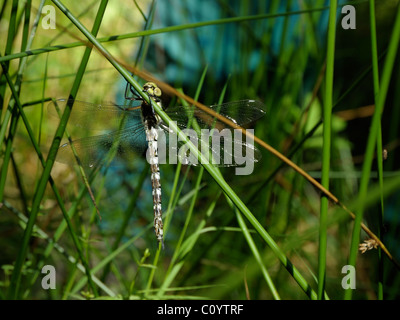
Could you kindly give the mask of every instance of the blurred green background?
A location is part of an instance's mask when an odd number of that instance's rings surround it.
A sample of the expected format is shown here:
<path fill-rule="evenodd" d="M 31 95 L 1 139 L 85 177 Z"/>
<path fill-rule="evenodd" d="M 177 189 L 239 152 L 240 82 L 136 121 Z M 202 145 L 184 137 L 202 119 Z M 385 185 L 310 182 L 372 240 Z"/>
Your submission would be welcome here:
<path fill-rule="evenodd" d="M 122 169 L 102 169 L 90 184 L 102 218 L 98 218 L 78 169 L 55 162 L 51 175 L 67 209 L 71 214 L 71 225 L 82 247 L 82 253 L 92 274 L 97 292 L 87 282 L 87 271 L 76 260 L 81 259 L 51 187 L 47 183 L 22 269 L 18 273 L 20 284 L 17 299 L 83 299 L 87 298 L 162 299 L 308 299 L 307 295 L 266 243 L 246 221 L 253 243 L 252 248 L 236 212 L 220 187 L 208 173 L 200 168 L 161 165 L 161 180 L 163 191 L 163 211 L 168 215 L 164 250 L 159 252 L 152 227 L 153 219 L 151 184 L 146 160 L 139 158 Z M 266 115 L 254 124 L 255 135 L 286 156 L 320 182 L 323 140 L 321 123 L 325 96 L 325 72 L 330 1 L 196 1 L 192 0 L 144 1 L 108 2 L 97 37 L 117 61 L 142 70 L 207 105 L 243 99 L 255 99 L 264 102 Z M 3 109 L 1 125 L 2 143 L 0 230 L 0 298 L 9 298 L 10 287 L 17 276 L 13 266 L 20 255 L 25 226 L 43 171 L 25 126 L 21 119 L 12 135 L 12 120 L 6 121 L 13 97 L 4 74 L 6 69 L 14 84 L 22 83 L 18 95 L 37 142 L 46 158 L 58 124 L 46 114 L 50 99 L 68 98 L 83 58 L 87 39 L 51 1 L 5 1 L 0 1 L 1 102 Z M 371 52 L 370 1 L 338 2 L 334 55 L 333 107 L 329 189 L 342 203 L 356 211 L 363 162 L 375 104 Z M 270 153 L 259 147 L 263 157 L 250 176 L 235 176 L 233 168 L 221 168 L 222 176 L 315 292 L 317 287 L 321 191 Z M 397 54 L 382 117 L 382 144 L 388 157 L 383 162 L 383 189 L 379 190 L 377 158 L 373 161 L 363 222 L 380 237 L 395 259 L 400 260 L 398 241 L 399 223 L 399 176 L 400 66 Z M 399 299 L 400 269 L 382 253 L 376 249 L 357 255 L 357 288 L 353 292 L 353 299 Z M 343 299 L 345 292 L 342 286 L 342 268 L 348 261 L 354 220 L 331 202 L 328 213 L 325 298 Z M 123 105 L 126 81 L 98 50 L 93 48 L 75 99 L 96 103 L 110 100 Z M 380 72 L 382 72 L 399 9 L 398 0 L 380 0 L 375 5 L 377 44 Z M 69 1 L 63 4 L 90 31 L 99 8 L 99 1 Z M 55 265 L 57 272 L 56 290 L 44 290 L 41 286 L 41 266 Z M 341 8 L 347 2 L 356 8 L 356 29 L 343 30 Z M 55 8 L 56 29 L 45 29 L 42 22 L 46 14 L 40 14 L 43 5 L 51 5 Z M 164 105 L 183 103 L 175 97 L 163 95 Z M 10 143 L 10 160 L 5 166 L 6 148 Z M 27 50 L 33 51 L 26 57 L 11 57 Z M 15 34 L 10 34 L 10 25 L 15 25 Z M 128 34 L 124 39 L 114 40 L 116 36 Z M 135 77 L 141 85 L 147 80 Z M 368 237 L 362 231 L 360 242 Z M 161 30 L 154 34 L 145 30 Z M 39 16 L 37 28 L 33 24 Z"/>

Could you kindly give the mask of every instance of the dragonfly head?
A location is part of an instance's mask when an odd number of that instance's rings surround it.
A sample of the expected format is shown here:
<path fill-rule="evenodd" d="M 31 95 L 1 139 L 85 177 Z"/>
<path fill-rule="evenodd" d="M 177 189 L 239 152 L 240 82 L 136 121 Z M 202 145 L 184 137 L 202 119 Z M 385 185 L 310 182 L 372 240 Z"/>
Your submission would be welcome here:
<path fill-rule="evenodd" d="M 161 90 L 155 83 L 151 82 L 146 82 L 143 87 L 143 91 L 149 94 L 149 96 L 154 97 L 152 98 L 157 98 L 161 96 L 162 95 L 162 91 Z"/>

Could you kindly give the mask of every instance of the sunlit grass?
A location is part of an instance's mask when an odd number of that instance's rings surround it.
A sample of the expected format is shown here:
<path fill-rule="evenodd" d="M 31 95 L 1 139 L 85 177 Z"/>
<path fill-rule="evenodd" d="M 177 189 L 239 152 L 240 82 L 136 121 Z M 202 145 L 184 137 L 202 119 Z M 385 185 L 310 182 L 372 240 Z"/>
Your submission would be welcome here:
<path fill-rule="evenodd" d="M 6 5 L 0 20 L 2 31 L 0 92 L 3 109 L 0 132 L 2 165 L 0 176 L 1 225 L 0 243 L 6 253 L 0 259 L 4 273 L 1 277 L 1 297 L 13 299 L 82 299 L 86 298 L 137 299 L 305 299 L 328 298 L 332 299 L 398 298 L 399 275 L 395 260 L 400 255 L 396 247 L 394 210 L 399 204 L 391 196 L 399 191 L 400 175 L 385 179 L 385 169 L 397 173 L 396 161 L 383 170 L 382 148 L 398 143 L 398 131 L 392 131 L 389 141 L 380 118 L 383 109 L 388 117 L 397 112 L 392 101 L 400 101 L 400 93 L 389 91 L 394 72 L 400 31 L 400 13 L 384 32 L 392 36 L 383 48 L 378 47 L 382 34 L 374 0 L 355 3 L 356 10 L 370 10 L 371 19 L 357 19 L 358 29 L 373 34 L 369 52 L 351 51 L 368 60 L 350 75 L 342 70 L 348 48 L 340 47 L 340 41 L 351 32 L 340 30 L 341 2 L 327 7 L 325 1 L 306 1 L 301 5 L 283 6 L 277 1 L 254 7 L 244 2 L 234 15 L 227 2 L 220 2 L 224 18 L 207 21 L 193 21 L 157 29 L 152 27 L 154 9 L 138 2 L 143 12 L 133 3 L 117 6 L 106 1 L 89 3 L 84 7 L 55 0 L 51 3 L 57 10 L 57 29 L 47 31 L 40 26 L 40 7 L 28 0 L 24 7 L 15 0 Z M 71 111 L 67 107 L 60 124 L 52 122 L 45 113 L 47 100 L 70 97 L 91 102 L 115 100 L 127 80 L 138 92 L 145 80 L 144 63 L 153 50 L 149 41 L 159 35 L 180 35 L 216 25 L 222 29 L 238 25 L 237 62 L 229 54 L 224 61 L 230 76 L 219 80 L 211 61 L 195 61 L 201 65 L 200 72 L 193 71 L 193 85 L 182 88 L 178 78 L 165 93 L 183 92 L 201 103 L 209 104 L 249 98 L 262 101 L 266 106 L 266 116 L 255 124 L 255 132 L 263 158 L 250 176 L 234 176 L 234 170 L 206 165 L 194 168 L 168 165 L 161 166 L 166 247 L 161 251 L 152 231 L 152 202 L 149 169 L 144 160 L 129 164 L 124 172 L 110 169 L 88 174 L 56 163 L 55 158 Z M 355 122 L 335 115 L 338 109 L 356 113 L 365 103 L 376 104 L 371 123 L 359 129 L 365 136 L 358 140 L 350 135 Z M 367 225 L 386 245 L 379 255 L 373 249 L 360 257 L 357 244 L 365 238 L 361 228 Z M 341 268 L 348 263 L 356 265 L 356 270 L 373 270 L 368 278 L 365 272 L 357 273 L 357 291 L 343 291 Z M 55 265 L 57 272 L 57 289 L 48 293 L 40 287 L 41 269 L 46 264 Z M 393 225 L 384 237 L 381 231 L 384 213 Z M 363 144 L 361 165 L 355 159 L 355 141 Z M 371 179 L 372 161 L 377 161 L 379 179 Z M 98 217 L 88 190 L 92 191 L 102 218 Z M 168 124 L 168 115 L 155 104 L 154 108 Z M 307 175 L 312 171 L 322 172 L 322 180 Z M 345 172 L 346 178 L 335 179 L 334 172 Z M 39 23 L 37 29 L 32 28 L 34 19 Z M 368 90 L 375 93 L 363 100 Z M 183 140 L 187 138 L 176 128 L 177 133 Z M 348 212 L 356 214 L 354 224 Z M 345 80 L 351 82 L 346 88 L 341 85 Z M 328 29 L 329 11 L 332 23 Z M 393 148 L 389 157 L 396 157 Z"/>

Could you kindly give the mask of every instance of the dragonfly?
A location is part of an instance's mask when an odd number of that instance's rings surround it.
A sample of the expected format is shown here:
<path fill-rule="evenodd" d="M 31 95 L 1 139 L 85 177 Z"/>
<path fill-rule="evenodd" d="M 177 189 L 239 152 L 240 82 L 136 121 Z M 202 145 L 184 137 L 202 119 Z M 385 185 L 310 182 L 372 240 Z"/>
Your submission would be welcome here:
<path fill-rule="evenodd" d="M 131 85 L 127 84 L 125 95 L 129 105 L 118 105 L 111 103 L 96 104 L 82 101 L 61 99 L 51 102 L 48 107 L 49 114 L 60 118 L 63 110 L 67 104 L 72 105 L 72 111 L 68 123 L 80 128 L 87 135 L 75 140 L 70 139 L 61 145 L 55 161 L 69 165 L 78 164 L 91 168 L 102 166 L 117 166 L 126 162 L 133 161 L 147 154 L 147 159 L 150 164 L 154 215 L 154 230 L 158 241 L 164 248 L 163 237 L 164 237 L 162 216 L 160 171 L 158 154 L 161 149 L 159 142 L 161 133 L 165 134 L 164 145 L 176 151 L 185 143 L 179 140 L 175 146 L 171 143 L 174 133 L 155 111 L 152 105 L 135 92 Z M 191 124 L 196 125 L 198 130 L 209 129 L 212 135 L 225 126 L 220 120 L 211 117 L 208 113 L 192 106 L 183 106 L 163 108 L 161 100 L 162 91 L 154 82 L 148 82 L 143 85 L 142 91 L 166 113 L 177 125 L 181 129 L 188 129 Z M 264 105 L 258 100 L 241 100 L 209 106 L 209 108 L 240 126 L 245 126 L 261 118 L 265 114 Z M 223 167 L 238 166 L 238 163 L 224 161 L 226 154 L 232 155 L 232 150 L 223 145 L 218 145 L 207 143 L 205 148 L 216 166 Z M 258 162 L 261 158 L 261 153 L 254 145 L 237 139 L 232 139 L 233 146 L 242 151 L 251 150 L 251 161 Z M 198 145 L 202 142 L 200 137 L 191 134 L 190 140 Z M 181 163 L 191 165 L 200 165 L 200 163 L 186 159 Z M 133 95 L 129 96 L 128 89 Z M 100 134 L 93 135 L 93 131 Z"/>

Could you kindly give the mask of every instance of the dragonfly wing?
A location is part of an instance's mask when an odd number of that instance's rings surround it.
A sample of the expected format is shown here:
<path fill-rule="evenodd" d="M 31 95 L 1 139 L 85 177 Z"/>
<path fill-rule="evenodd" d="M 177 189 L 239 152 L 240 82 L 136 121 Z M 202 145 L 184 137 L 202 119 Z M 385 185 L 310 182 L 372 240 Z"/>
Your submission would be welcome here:
<path fill-rule="evenodd" d="M 96 136 L 86 137 L 66 143 L 60 146 L 56 159 L 56 161 L 66 164 L 71 165 L 78 163 L 85 167 L 104 166 L 120 166 L 126 161 L 132 161 L 136 158 L 140 157 L 146 150 L 147 146 L 143 124 L 139 124 L 128 128 Z"/>
<path fill-rule="evenodd" d="M 120 127 L 126 125 L 128 126 L 141 121 L 141 117 L 140 106 L 120 106 L 110 103 L 100 104 L 96 104 L 82 101 L 74 100 L 59 99 L 48 104 L 48 114 L 60 120 L 63 112 L 68 104 L 72 106 L 72 109 L 68 123 L 80 128 L 86 132 L 101 131 L 105 129 L 112 130 L 123 129 Z"/>
<path fill-rule="evenodd" d="M 253 145 L 255 144 L 248 141 L 236 138 L 232 135 L 232 131 L 228 130 L 222 134 L 215 130 L 210 137 L 209 135 L 199 137 L 194 130 L 185 129 L 184 131 L 192 143 L 197 147 L 208 162 L 218 167 L 231 167 L 246 165 L 246 162 L 258 162 L 261 158 L 261 152 Z M 176 137 L 172 138 L 171 132 L 167 139 L 167 152 L 166 156 L 170 162 L 175 163 L 178 161 L 186 165 L 191 165 L 196 166 L 201 165 L 200 160 L 195 157 L 191 152 L 185 142 L 179 141 Z M 164 155 L 160 150 L 158 155 Z M 176 156 L 176 158 L 171 158 L 172 155 Z M 171 155 L 167 153 L 171 152 Z"/>
<path fill-rule="evenodd" d="M 202 152 L 210 162 L 217 166 L 222 167 L 245 165 L 246 161 L 258 162 L 261 158 L 261 153 L 252 143 L 246 142 L 239 139 L 235 139 L 233 132 L 226 124 L 200 109 L 192 106 L 184 107 L 178 107 L 168 108 L 166 111 L 172 120 L 177 122 L 177 125 L 182 129 L 188 128 L 188 124 L 192 123 L 191 127 L 195 129 L 209 129 L 205 133 L 205 137 L 212 137 L 208 144 L 203 142 L 204 139 L 199 137 L 202 133 L 190 131 L 186 132 L 191 140 L 200 148 L 204 144 Z M 209 106 L 211 110 L 220 114 L 240 126 L 244 126 L 260 118 L 265 115 L 264 106 L 261 102 L 254 100 L 241 100 L 217 105 Z M 169 148 L 175 148 L 177 153 L 181 152 L 181 158 L 185 164 L 199 165 L 198 161 L 190 153 L 184 142 L 177 142 Z M 169 131 L 165 125 L 164 130 Z M 215 139 L 216 143 L 211 143 Z"/>
<path fill-rule="evenodd" d="M 254 100 L 240 100 L 217 105 L 213 105 L 208 108 L 215 112 L 220 114 L 240 126 L 244 126 L 259 119 L 260 118 L 265 115 L 264 106 L 260 101 Z M 166 111 L 172 120 L 177 122 L 178 126 L 185 129 L 191 119 L 195 119 L 200 128 L 201 129 L 216 128 L 220 130 L 223 128 L 227 127 L 227 125 L 206 112 L 194 106 L 181 106 L 169 108 Z M 193 125 L 194 129 L 197 126 Z"/>

